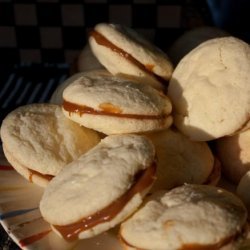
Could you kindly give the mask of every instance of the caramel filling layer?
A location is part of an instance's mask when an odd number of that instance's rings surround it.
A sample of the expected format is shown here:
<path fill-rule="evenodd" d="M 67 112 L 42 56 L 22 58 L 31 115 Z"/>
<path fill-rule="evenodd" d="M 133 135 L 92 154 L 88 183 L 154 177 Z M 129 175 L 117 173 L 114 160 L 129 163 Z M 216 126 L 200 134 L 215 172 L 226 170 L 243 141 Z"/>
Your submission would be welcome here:
<path fill-rule="evenodd" d="M 33 182 L 33 176 L 37 176 L 47 180 L 49 181 L 55 177 L 53 175 L 43 174 L 31 169 L 27 169 L 29 170 L 29 180 L 32 184 Z"/>
<path fill-rule="evenodd" d="M 146 119 L 161 120 L 166 118 L 166 115 L 142 115 L 130 114 L 126 114 L 120 113 L 121 111 L 114 110 L 108 109 L 110 110 L 96 110 L 92 108 L 85 106 L 72 103 L 64 100 L 63 103 L 63 107 L 71 116 L 71 113 L 76 113 L 80 115 L 81 117 L 83 114 L 102 115 L 107 116 L 111 116 L 123 118 L 138 119 Z M 100 108 L 102 108 L 102 105 L 100 105 Z"/>
<path fill-rule="evenodd" d="M 99 211 L 70 225 L 61 226 L 57 225 L 52 225 L 66 240 L 75 240 L 78 238 L 78 234 L 95 226 L 101 223 L 107 222 L 112 220 L 125 206 L 132 198 L 135 194 L 143 192 L 147 188 L 152 184 L 156 177 L 156 163 L 154 162 L 151 166 L 144 170 L 143 170 L 136 174 L 133 185 L 123 195 L 106 207 Z"/>
<path fill-rule="evenodd" d="M 167 85 L 168 83 L 165 79 L 157 75 L 153 72 L 154 65 L 150 64 L 146 64 L 146 65 L 143 64 L 133 57 L 133 56 L 122 49 L 118 47 L 108 40 L 108 39 L 98 32 L 94 30 L 90 32 L 90 36 L 92 36 L 99 45 L 104 46 L 110 49 L 126 59 L 143 71 L 150 75 L 152 75 L 150 76 L 157 79 L 157 81 L 158 81 L 164 85 Z"/>

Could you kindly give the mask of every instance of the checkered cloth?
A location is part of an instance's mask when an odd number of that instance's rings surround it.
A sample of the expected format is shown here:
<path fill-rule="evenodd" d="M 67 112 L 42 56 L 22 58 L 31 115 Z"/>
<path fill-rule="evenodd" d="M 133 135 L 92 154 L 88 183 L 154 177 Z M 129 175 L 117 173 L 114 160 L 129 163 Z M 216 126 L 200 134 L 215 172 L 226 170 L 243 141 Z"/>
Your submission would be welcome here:
<path fill-rule="evenodd" d="M 123 24 L 133 28 L 146 37 L 154 42 L 158 46 L 164 50 L 166 48 L 187 29 L 196 26 L 211 24 L 209 12 L 207 8 L 206 1 L 184 0 L 87 0 L 39 0 L 35 1 L 29 0 L 21 0 L 17 1 L 5 0 L 0 0 L 0 65 L 8 63 L 27 61 L 32 62 L 64 62 L 71 63 L 77 56 L 86 43 L 87 39 L 87 34 L 94 25 L 100 22 L 110 22 Z"/>

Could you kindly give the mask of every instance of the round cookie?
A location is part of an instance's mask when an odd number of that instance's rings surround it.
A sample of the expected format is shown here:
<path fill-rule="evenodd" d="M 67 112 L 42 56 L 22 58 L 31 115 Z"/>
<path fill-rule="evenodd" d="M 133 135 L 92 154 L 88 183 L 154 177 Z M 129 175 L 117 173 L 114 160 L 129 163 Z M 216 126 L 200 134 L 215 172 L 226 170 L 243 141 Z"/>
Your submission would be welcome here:
<path fill-rule="evenodd" d="M 121 225 L 120 232 L 121 243 L 128 249 L 159 250 L 200 249 L 220 249 L 235 239 L 242 231 L 247 221 L 247 210 L 239 198 L 232 193 L 213 186 L 201 185 L 192 185 L 189 184 L 176 188 L 166 193 L 161 193 L 148 202 L 138 211 L 131 217 Z"/>
<path fill-rule="evenodd" d="M 167 190 L 185 183 L 201 184 L 208 183 L 216 184 L 220 178 L 220 168 L 217 170 L 218 165 L 208 145 L 204 142 L 195 142 L 190 140 L 185 136 L 176 130 L 172 129 L 168 129 L 163 131 L 147 134 L 147 135 L 152 141 L 155 146 L 158 160 L 157 174 L 157 178 L 152 189 L 152 190 L 167 189 Z M 213 172 L 215 174 L 210 181 L 209 179 Z"/>
<path fill-rule="evenodd" d="M 51 104 L 29 104 L 31 105 L 22 106 L 16 109 L 6 116 L 2 123 L 1 130 L 1 137 L 3 144 L 3 149 L 7 159 L 19 173 L 29 180 L 41 186 L 46 186 L 51 179 L 60 172 L 65 165 L 77 158 L 82 154 L 86 152 L 100 141 L 100 137 L 98 133 L 87 128 L 81 127 L 77 124 L 66 118 L 63 114 L 60 106 Z"/>
<path fill-rule="evenodd" d="M 209 40 L 201 44 L 186 55 L 179 63 L 174 71 L 169 85 L 168 94 L 173 104 L 175 110 L 174 121 L 179 130 L 193 140 L 202 141 L 206 141 L 237 133 L 249 127 L 250 99 L 250 85 L 248 84 L 250 80 L 249 71 L 250 73 L 250 48 L 248 44 L 234 37 L 225 37 L 223 38 L 217 38 Z"/>
<path fill-rule="evenodd" d="M 116 24 L 100 23 L 95 26 L 89 37 L 89 43 L 94 54 L 103 65 L 114 75 L 123 75 L 132 76 L 140 82 L 150 85 L 157 89 L 162 90 L 167 85 L 173 70 L 172 64 L 166 54 L 158 48 L 142 37 L 133 30 L 127 27 Z"/>
<path fill-rule="evenodd" d="M 222 164 L 222 170 L 227 178 L 234 183 L 238 184 L 240 180 L 246 172 L 250 170 L 250 154 L 249 150 L 250 146 L 250 129 L 242 132 L 238 134 L 231 136 L 224 137 L 216 140 L 216 153 Z"/>
<path fill-rule="evenodd" d="M 63 169 L 49 184 L 45 191 L 40 203 L 40 210 L 45 220 L 51 224 L 53 229 L 67 240 L 72 240 L 92 237 L 113 227 L 122 221 L 134 212 L 142 202 L 142 200 L 154 182 L 156 170 L 155 153 L 154 147 L 150 140 L 145 137 L 137 135 L 112 135 L 106 137 L 96 146 Z"/>
<path fill-rule="evenodd" d="M 130 133 L 145 132 L 164 129 L 169 127 L 172 123 L 172 118 L 170 114 L 172 109 L 171 102 L 167 96 L 154 89 L 150 85 L 139 84 L 127 79 L 113 76 L 109 73 L 99 71 L 99 74 L 90 71 L 83 74 L 65 89 L 63 93 L 63 110 L 65 115 L 70 119 L 82 125 L 106 134 L 117 134 Z"/>

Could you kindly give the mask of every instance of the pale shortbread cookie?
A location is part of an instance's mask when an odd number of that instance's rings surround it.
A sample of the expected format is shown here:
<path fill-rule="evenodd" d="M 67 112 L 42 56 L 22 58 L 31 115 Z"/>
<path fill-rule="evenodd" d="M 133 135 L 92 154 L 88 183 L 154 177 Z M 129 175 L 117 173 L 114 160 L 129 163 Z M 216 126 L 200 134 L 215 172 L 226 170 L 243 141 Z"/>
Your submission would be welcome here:
<path fill-rule="evenodd" d="M 158 89 L 164 89 L 164 86 L 170 78 L 173 70 L 173 66 L 168 57 L 165 53 L 131 29 L 117 24 L 100 23 L 94 27 L 94 31 L 90 34 L 89 43 L 94 54 L 98 59 L 112 74 L 117 75 L 121 74 L 135 77 L 139 81 L 145 84 L 148 84 Z"/>
<path fill-rule="evenodd" d="M 51 96 L 50 101 L 50 103 L 55 104 L 62 105 L 63 103 L 63 92 L 66 87 L 82 76 L 85 76 L 87 70 L 83 71 L 85 72 L 79 72 L 73 75 L 68 78 L 58 86 Z M 95 69 L 91 70 L 88 70 L 92 72 L 91 74 L 102 74 L 108 71 L 104 69 Z"/>
<path fill-rule="evenodd" d="M 162 250 L 197 249 L 218 249 L 234 239 L 242 230 L 247 220 L 247 211 L 245 207 L 238 197 L 231 193 L 213 186 L 201 185 L 185 185 L 172 190 L 150 201 L 130 218 L 121 225 L 120 233 L 122 241 L 130 247 L 125 249 Z"/>
<path fill-rule="evenodd" d="M 174 118 L 176 126 L 185 134 L 193 140 L 204 141 L 210 140 L 239 132 L 249 127 L 250 101 L 250 59 L 250 48 L 248 44 L 234 37 L 226 37 L 224 38 L 218 38 L 209 40 L 203 43 L 186 55 L 177 66 L 173 74 L 169 85 L 168 94 L 173 104 L 175 111 L 175 116 Z"/>
<path fill-rule="evenodd" d="M 46 186 L 50 178 L 54 176 L 67 164 L 80 156 L 94 146 L 100 141 L 100 137 L 98 133 L 87 128 L 81 127 L 77 124 L 66 118 L 63 114 L 60 106 L 51 104 L 29 104 L 31 105 L 22 106 L 11 112 L 3 121 L 1 128 L 1 136 L 4 152 L 8 160 L 19 173 L 29 180 L 41 186 Z"/>
<path fill-rule="evenodd" d="M 139 84 L 129 80 L 114 76 L 104 71 L 97 74 L 96 71 L 90 72 L 83 74 L 65 89 L 63 93 L 64 102 L 63 107 L 64 114 L 70 119 L 82 125 L 106 134 L 116 134 L 129 133 L 144 132 L 168 128 L 172 123 L 171 109 L 172 109 L 171 103 L 168 97 L 147 85 Z"/>
<path fill-rule="evenodd" d="M 242 132 L 236 135 L 224 137 L 217 140 L 216 143 L 216 151 L 219 158 L 222 164 L 222 170 L 227 178 L 234 183 L 238 184 L 240 180 L 246 172 L 250 170 L 250 151 L 249 153 L 250 145 L 250 129 Z"/>
<path fill-rule="evenodd" d="M 77 73 L 68 78 L 59 85 L 52 94 L 50 99 L 49 102 L 53 104 L 62 105 L 63 101 L 63 92 L 66 87 L 72 83 L 75 79 L 79 78 L 82 73 Z"/>
<path fill-rule="evenodd" d="M 142 202 L 142 199 L 148 190 L 152 185 L 155 178 L 156 169 L 155 158 L 155 152 L 153 144 L 146 137 L 135 135 L 112 135 L 105 138 L 95 147 L 82 156 L 77 160 L 71 163 L 58 174 L 49 184 L 45 191 L 40 204 L 40 208 L 43 218 L 50 223 L 56 232 L 60 234 L 58 225 L 63 226 L 60 230 L 66 230 L 67 226 L 71 227 L 64 236 L 67 239 L 86 238 L 94 236 L 115 226 L 135 211 Z M 75 223 L 80 224 L 75 228 L 71 225 Z"/>
<path fill-rule="evenodd" d="M 170 189 L 174 187 L 179 186 L 185 183 L 203 184 L 207 182 L 210 176 L 213 171 L 215 160 L 213 155 L 206 142 L 196 142 L 192 141 L 178 131 L 172 129 L 168 129 L 160 132 L 151 133 L 147 135 L 152 141 L 155 146 L 157 154 L 158 163 L 157 172 L 157 178 L 152 190 L 166 189 Z M 217 182 L 221 172 L 217 172 L 219 176 L 215 176 Z"/>

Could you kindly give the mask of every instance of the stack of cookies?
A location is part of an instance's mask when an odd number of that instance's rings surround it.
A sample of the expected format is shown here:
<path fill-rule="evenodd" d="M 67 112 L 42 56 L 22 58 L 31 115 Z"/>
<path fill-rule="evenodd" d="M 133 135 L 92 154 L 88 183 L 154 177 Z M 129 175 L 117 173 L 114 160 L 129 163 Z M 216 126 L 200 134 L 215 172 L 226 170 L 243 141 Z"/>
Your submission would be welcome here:
<path fill-rule="evenodd" d="M 247 222 L 248 214 L 246 205 L 249 198 L 243 188 L 238 188 L 241 199 L 236 195 L 217 186 L 221 179 L 221 169 L 223 177 L 234 181 L 236 187 L 247 170 L 247 166 L 242 166 L 240 154 L 244 149 L 235 150 L 239 141 L 235 137 L 243 137 L 250 126 L 249 120 L 250 108 L 250 48 L 245 42 L 233 37 L 212 39 L 201 44 L 186 55 L 174 69 L 167 55 L 154 45 L 129 28 L 119 25 L 102 23 L 95 26 L 89 37 L 89 45 L 94 55 L 103 68 L 79 72 L 65 81 L 53 96 L 52 100 L 53 104 L 33 104 L 21 107 L 13 111 L 4 119 L 1 129 L 1 137 L 6 158 L 23 177 L 36 184 L 44 187 L 44 194 L 40 203 L 40 210 L 43 217 L 58 235 L 70 241 L 93 237 L 114 227 L 120 228 L 118 237 L 124 249 L 137 250 L 218 249 L 237 249 L 247 237 L 248 231 Z M 246 178 L 241 187 L 248 185 Z"/>

